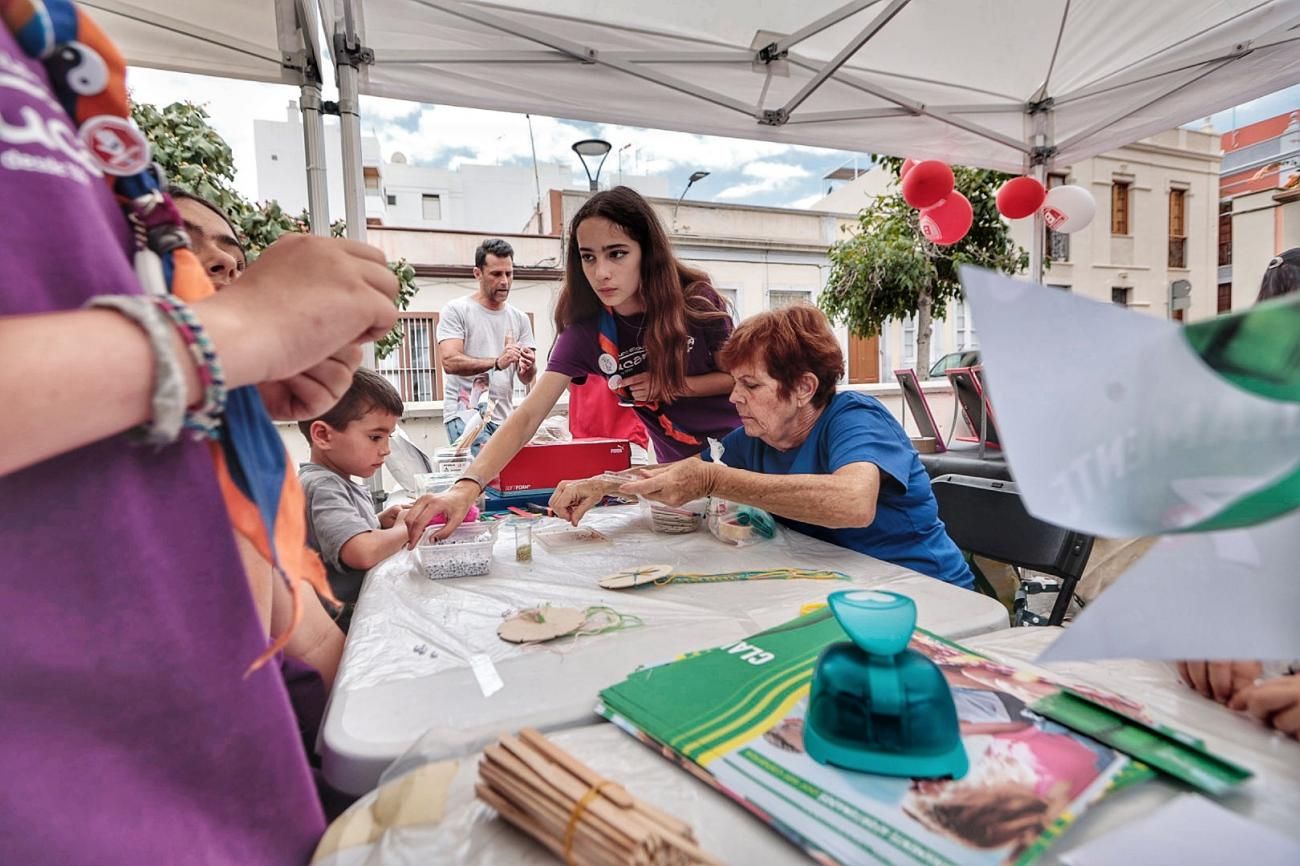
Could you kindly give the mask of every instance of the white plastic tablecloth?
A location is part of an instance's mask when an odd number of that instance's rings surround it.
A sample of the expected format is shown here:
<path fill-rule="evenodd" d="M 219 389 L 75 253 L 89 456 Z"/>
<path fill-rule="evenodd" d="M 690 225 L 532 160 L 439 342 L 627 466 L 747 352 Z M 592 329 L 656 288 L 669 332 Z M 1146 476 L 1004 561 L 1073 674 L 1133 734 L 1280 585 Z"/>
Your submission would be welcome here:
<path fill-rule="evenodd" d="M 801 605 L 844 587 L 844 582 L 802 579 L 671 585 L 613 592 L 596 586 L 598 578 L 625 567 L 665 563 L 680 572 L 717 573 L 787 566 L 842 571 L 857 585 L 884 586 L 915 598 L 921 627 L 957 639 L 1007 626 L 1006 611 L 995 600 L 786 529 L 773 540 L 741 548 L 725 545 L 704 530 L 685 535 L 655 534 L 641 510 L 634 506 L 596 510 L 583 522 L 604 532 L 612 543 L 561 553 L 549 551 L 534 539 L 531 563 L 515 562 L 512 528 L 502 527 L 489 576 L 433 581 L 422 575 L 407 552 L 391 558 L 368 574 L 354 617 L 320 742 L 325 777 L 337 788 L 357 795 L 373 788 L 385 767 L 425 734 L 431 760 L 474 753 L 503 730 L 531 726 L 548 731 L 592 723 L 597 693 L 642 665 L 670 660 L 681 653 L 725 644 L 797 616 Z M 507 644 L 495 632 L 504 615 L 548 602 L 556 606 L 609 606 L 642 619 L 642 627 L 530 646 Z"/>
<path fill-rule="evenodd" d="M 1182 687 L 1169 665 L 1161 663 L 1103 662 L 1051 666 L 1055 675 L 1113 691 L 1143 701 L 1153 715 L 1205 740 L 1214 751 L 1253 770 L 1257 776 L 1221 802 L 1226 807 L 1297 838 L 1300 833 L 1300 744 L 1274 734 Z M 731 865 L 798 866 L 811 862 L 805 854 L 733 802 L 613 725 L 599 724 L 555 732 L 549 738 L 604 776 L 616 779 L 634 794 L 691 824 L 703 849 Z M 509 826 L 473 796 L 479 755 L 462 760 L 448 796 L 446 812 L 438 824 L 390 830 L 377 843 L 342 851 L 317 866 L 414 866 L 425 863 L 473 863 L 477 866 L 551 866 L 561 861 Z M 1155 780 L 1115 793 L 1090 809 L 1047 853 L 1042 863 L 1059 864 L 1061 855 L 1089 839 L 1146 814 L 1185 789 L 1172 783 Z M 1017 628 L 967 638 L 961 642 L 975 652 L 1033 669 L 1031 662 L 1061 631 L 1055 628 Z M 400 763 L 408 769 L 425 762 L 417 748 Z"/>

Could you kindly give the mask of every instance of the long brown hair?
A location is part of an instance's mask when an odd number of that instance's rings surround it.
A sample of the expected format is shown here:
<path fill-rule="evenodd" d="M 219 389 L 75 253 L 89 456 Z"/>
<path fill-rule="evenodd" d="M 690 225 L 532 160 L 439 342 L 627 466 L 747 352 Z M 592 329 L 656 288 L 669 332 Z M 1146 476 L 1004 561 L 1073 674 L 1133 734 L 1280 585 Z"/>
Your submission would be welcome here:
<path fill-rule="evenodd" d="M 692 328 L 729 316 L 723 301 L 709 283 L 707 274 L 684 264 L 675 257 L 666 233 L 649 203 L 631 188 L 620 186 L 592 195 L 577 212 L 569 225 L 564 279 L 554 315 L 557 335 L 574 323 L 598 318 L 603 306 L 584 273 L 576 232 L 583 220 L 601 216 L 618 226 L 641 247 L 640 293 L 645 306 L 647 368 L 650 399 L 668 402 L 685 390 L 688 336 Z"/>

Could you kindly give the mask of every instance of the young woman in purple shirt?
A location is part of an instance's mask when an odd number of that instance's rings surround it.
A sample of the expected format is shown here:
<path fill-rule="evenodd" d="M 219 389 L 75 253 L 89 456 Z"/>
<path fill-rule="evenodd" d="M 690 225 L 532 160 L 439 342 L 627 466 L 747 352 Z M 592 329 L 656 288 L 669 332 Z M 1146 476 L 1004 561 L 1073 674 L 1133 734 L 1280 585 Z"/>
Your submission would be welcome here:
<path fill-rule="evenodd" d="M 673 253 L 664 230 L 648 202 L 626 186 L 594 194 L 575 215 L 569 228 L 564 282 L 555 312 L 557 339 L 544 372 L 528 397 L 496 432 L 461 479 L 445 493 L 421 497 L 407 517 L 413 544 L 430 518 L 443 513 L 449 520 L 439 535 L 450 534 L 486 485 L 528 441 L 572 381 L 584 382 L 589 375 L 602 376 L 621 401 L 633 407 L 648 432 L 660 462 L 671 462 L 701 453 L 710 437 L 720 438 L 739 426 L 739 417 L 728 399 L 733 377 L 720 369 L 715 357 L 733 327 L 721 296 L 709 285 L 707 275 L 680 262 Z"/>

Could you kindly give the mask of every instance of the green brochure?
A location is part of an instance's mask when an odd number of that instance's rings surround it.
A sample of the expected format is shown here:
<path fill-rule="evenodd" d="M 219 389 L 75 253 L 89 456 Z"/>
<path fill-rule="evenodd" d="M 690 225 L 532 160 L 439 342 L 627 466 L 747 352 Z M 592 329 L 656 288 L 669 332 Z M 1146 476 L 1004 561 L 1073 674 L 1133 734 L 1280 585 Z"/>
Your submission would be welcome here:
<path fill-rule="evenodd" d="M 1062 692 L 1060 683 L 985 659 L 919 630 L 910 645 L 939 665 L 952 689 L 971 770 L 962 779 L 916 780 L 859 773 L 818 764 L 803 751 L 803 728 L 807 697 L 816 660 L 825 646 L 847 638 L 828 610 L 820 610 L 738 642 L 638 671 L 601 694 L 600 713 L 633 735 L 642 738 L 733 799 L 823 863 L 913 866 L 1032 864 L 1081 813 L 1115 787 L 1150 777 L 1150 772 L 1110 746 L 1072 730 L 1031 709 L 1035 702 Z M 1124 712 L 1139 713 L 1142 708 L 1105 696 Z"/>

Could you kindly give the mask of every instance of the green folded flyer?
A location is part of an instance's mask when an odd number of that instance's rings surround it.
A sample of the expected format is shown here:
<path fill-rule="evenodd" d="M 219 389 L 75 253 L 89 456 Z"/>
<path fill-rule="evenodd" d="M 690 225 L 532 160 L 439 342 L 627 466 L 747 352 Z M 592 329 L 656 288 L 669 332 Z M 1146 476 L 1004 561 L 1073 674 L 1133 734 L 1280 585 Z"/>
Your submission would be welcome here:
<path fill-rule="evenodd" d="M 804 713 L 815 662 L 826 645 L 847 638 L 828 610 L 819 610 L 739 642 L 638 671 L 602 693 L 598 712 L 627 731 L 657 746 L 824 863 L 953 866 L 960 864 L 1031 864 L 1091 804 L 1117 787 L 1152 777 L 1152 772 L 1113 747 L 1035 711 L 1036 703 L 1065 694 L 1062 684 L 981 657 L 918 629 L 910 645 L 939 665 L 952 690 L 971 770 L 960 780 L 916 780 L 859 773 L 819 764 L 806 755 L 803 744 Z M 1099 691 L 1068 698 L 1093 711 L 1111 710 L 1102 723 L 1095 714 L 1084 721 L 1109 738 L 1114 727 L 1144 716 L 1140 706 Z M 1217 785 L 1241 780 L 1244 770 L 1209 775 Z"/>

